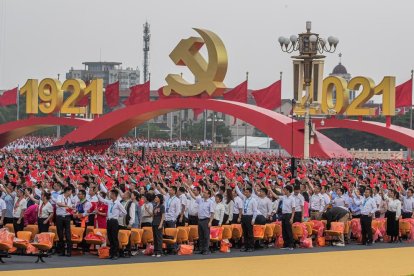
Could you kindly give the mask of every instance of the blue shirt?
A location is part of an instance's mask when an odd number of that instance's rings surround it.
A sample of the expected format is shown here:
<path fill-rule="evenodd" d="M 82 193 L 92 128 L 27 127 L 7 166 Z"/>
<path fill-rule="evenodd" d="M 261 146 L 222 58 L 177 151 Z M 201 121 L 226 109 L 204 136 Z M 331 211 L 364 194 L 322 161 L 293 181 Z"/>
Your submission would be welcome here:
<path fill-rule="evenodd" d="M 208 199 L 206 200 L 202 198 L 197 198 L 196 203 L 197 201 L 198 207 L 198 217 L 199 219 L 203 219 L 210 218 L 213 213 L 214 215 L 215 203 L 210 199 Z"/>

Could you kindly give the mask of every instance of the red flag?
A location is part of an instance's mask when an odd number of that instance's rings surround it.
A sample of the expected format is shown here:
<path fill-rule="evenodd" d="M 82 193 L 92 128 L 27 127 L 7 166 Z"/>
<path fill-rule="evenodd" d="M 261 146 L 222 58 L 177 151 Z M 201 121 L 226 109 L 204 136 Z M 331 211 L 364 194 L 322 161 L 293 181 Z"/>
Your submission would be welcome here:
<path fill-rule="evenodd" d="M 245 81 L 234 88 L 230 91 L 226 93 L 223 95 L 224 99 L 225 100 L 234 101 L 238 102 L 247 103 L 248 83 L 247 79 L 246 81 Z M 235 116 L 234 118 L 233 125 L 236 123 L 237 118 Z"/>
<path fill-rule="evenodd" d="M 116 82 L 108 85 L 107 84 L 105 91 L 105 96 L 107 105 L 111 108 L 112 108 L 118 105 L 119 101 L 119 81 Z"/>
<path fill-rule="evenodd" d="M 87 95 L 83 96 L 78 102 L 77 105 L 80 106 L 84 107 L 88 105 L 89 103 L 89 95 Z"/>
<path fill-rule="evenodd" d="M 411 79 L 406 82 L 396 87 L 395 98 L 395 107 L 403 107 L 412 106 L 412 79 Z"/>
<path fill-rule="evenodd" d="M 381 115 L 381 108 L 379 105 L 376 109 L 375 107 L 375 117 L 377 117 Z"/>
<path fill-rule="evenodd" d="M 143 84 L 139 84 L 132 87 L 130 87 L 130 96 L 123 103 L 127 106 L 142 103 L 150 101 L 150 83 L 148 80 L 147 82 Z"/>
<path fill-rule="evenodd" d="M 252 94 L 256 102 L 257 106 L 272 110 L 281 105 L 281 80 L 279 80 L 268 87 L 263 89 L 253 91 Z"/>
<path fill-rule="evenodd" d="M 224 100 L 240 102 L 245 103 L 247 103 L 247 94 L 248 90 L 247 89 L 248 82 L 247 80 L 245 81 L 234 88 L 230 91 L 226 93 L 223 95 L 224 99 Z"/>
<path fill-rule="evenodd" d="M 0 106 L 6 106 L 13 105 L 17 104 L 17 95 L 18 89 L 16 86 L 16 88 L 3 92 L 3 93 L 0 97 Z"/>

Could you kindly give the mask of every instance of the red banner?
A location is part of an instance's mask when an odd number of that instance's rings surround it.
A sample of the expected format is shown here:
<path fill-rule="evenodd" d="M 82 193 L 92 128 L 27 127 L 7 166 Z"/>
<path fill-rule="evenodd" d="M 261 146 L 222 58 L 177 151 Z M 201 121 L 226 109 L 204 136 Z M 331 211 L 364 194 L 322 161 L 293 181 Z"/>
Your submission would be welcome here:
<path fill-rule="evenodd" d="M 105 96 L 107 105 L 111 108 L 112 108 L 118 105 L 119 103 L 119 81 L 116 82 L 108 85 L 107 84 L 105 91 Z"/>
<path fill-rule="evenodd" d="M 252 94 L 256 102 L 257 106 L 272 110 L 273 110 L 281 105 L 281 80 L 279 80 L 268 87 L 263 89 L 253 91 Z"/>
<path fill-rule="evenodd" d="M 412 105 L 412 79 L 411 79 L 406 82 L 396 87 L 395 100 L 395 106 L 396 108 L 401 107 L 411 107 Z"/>
<path fill-rule="evenodd" d="M 0 97 L 0 106 L 4 106 L 15 105 L 17 104 L 17 95 L 18 89 L 16 86 L 16 88 L 3 92 L 3 93 Z"/>
<path fill-rule="evenodd" d="M 143 84 L 139 84 L 132 87 L 130 87 L 130 96 L 123 103 L 127 106 L 142 103 L 150 101 L 150 83 L 148 80 L 147 82 Z"/>

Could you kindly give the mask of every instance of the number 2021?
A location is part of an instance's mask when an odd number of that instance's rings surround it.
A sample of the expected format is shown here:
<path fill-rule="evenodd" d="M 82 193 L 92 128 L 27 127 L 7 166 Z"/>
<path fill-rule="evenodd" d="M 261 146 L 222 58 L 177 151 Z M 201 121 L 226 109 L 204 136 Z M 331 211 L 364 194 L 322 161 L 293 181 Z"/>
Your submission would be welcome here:
<path fill-rule="evenodd" d="M 103 83 L 102 79 L 94 79 L 86 86 L 85 81 L 78 79 L 72 79 L 66 80 L 62 85 L 59 80 L 55 79 L 47 78 L 38 83 L 38 80 L 34 79 L 29 79 L 26 83 L 20 90 L 20 94 L 26 96 L 26 114 L 36 114 L 40 111 L 41 113 L 48 114 L 59 112 L 69 114 L 86 114 L 86 107 L 76 105 L 79 101 L 90 94 L 90 114 L 103 114 Z M 64 93 L 72 93 L 64 100 Z"/>
<path fill-rule="evenodd" d="M 326 114 L 331 114 L 332 110 L 336 114 L 345 114 L 349 116 L 371 116 L 375 115 L 375 108 L 371 108 L 364 106 L 374 95 L 382 95 L 382 115 L 387 116 L 395 116 L 395 77 L 386 76 L 377 86 L 371 78 L 363 77 L 358 77 L 352 78 L 347 84 L 346 80 L 340 77 L 332 76 L 323 79 L 322 98 L 320 106 L 321 113 Z M 349 90 L 361 91 L 355 99 L 351 102 L 349 102 Z M 311 114 L 317 114 L 317 110 L 313 107 L 310 111 Z M 298 107 L 299 111 L 303 108 L 303 103 Z M 334 91 L 336 95 L 336 100 L 334 100 Z"/>

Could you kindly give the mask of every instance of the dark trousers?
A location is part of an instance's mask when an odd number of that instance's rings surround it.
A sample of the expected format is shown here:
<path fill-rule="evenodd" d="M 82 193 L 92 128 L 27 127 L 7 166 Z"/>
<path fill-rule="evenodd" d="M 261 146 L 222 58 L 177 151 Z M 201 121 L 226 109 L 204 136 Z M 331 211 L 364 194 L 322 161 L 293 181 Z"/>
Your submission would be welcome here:
<path fill-rule="evenodd" d="M 302 221 L 302 212 L 295 212 L 293 220 L 293 223 L 297 222 L 301 223 Z"/>
<path fill-rule="evenodd" d="M 402 219 L 408 219 L 412 217 L 413 213 L 411 212 L 402 212 Z"/>
<path fill-rule="evenodd" d="M 376 211 L 375 214 L 375 218 L 380 218 L 381 214 L 381 212 L 380 211 Z"/>
<path fill-rule="evenodd" d="M 181 217 L 180 215 L 177 219 L 176 225 L 179 226 L 185 226 L 186 221 L 187 223 L 187 219 L 184 215 L 181 222 L 180 221 L 180 217 Z"/>
<path fill-rule="evenodd" d="M 24 227 L 24 219 L 23 217 L 20 221 L 20 223 L 18 223 L 19 218 L 13 218 L 13 225 L 15 233 L 16 235 L 18 231 L 23 231 Z"/>
<path fill-rule="evenodd" d="M 371 217 L 367 215 L 361 215 L 360 222 L 361 226 L 362 238 L 362 243 L 365 244 L 371 244 L 373 239 L 372 230 L 372 217 Z"/>
<path fill-rule="evenodd" d="M 13 224 L 13 218 L 5 217 L 4 216 L 3 227 L 7 224 Z M 0 227 L 1 229 L 1 224 Z"/>
<path fill-rule="evenodd" d="M 38 227 L 39 233 L 48 232 L 49 230 L 49 222 L 45 224 L 44 225 L 44 221 L 48 218 L 38 218 Z"/>
<path fill-rule="evenodd" d="M 245 245 L 245 249 L 254 249 L 254 244 L 253 227 L 252 222 L 253 216 L 251 215 L 243 215 L 242 218 L 241 222 L 243 233 L 244 241 Z"/>
<path fill-rule="evenodd" d="M 292 215 L 291 213 L 287 213 L 282 215 L 282 234 L 284 242 L 284 247 L 287 247 L 292 248 L 293 246 L 293 239 L 292 226 L 290 222 Z"/>
<path fill-rule="evenodd" d="M 162 254 L 163 235 L 163 228 L 159 229 L 159 225 L 154 225 L 152 226 L 153 234 L 154 250 L 154 254 Z"/>
<path fill-rule="evenodd" d="M 239 216 L 239 214 L 233 214 L 232 224 L 239 224 L 238 220 Z"/>
<path fill-rule="evenodd" d="M 56 221 L 57 232 L 59 240 L 58 245 L 58 249 L 60 253 L 64 253 L 65 251 L 65 241 L 66 243 L 67 253 L 70 254 L 72 249 L 71 236 L 71 227 L 70 229 L 71 216 L 57 216 Z M 64 240 L 64 236 L 65 234 L 66 241 Z"/>
<path fill-rule="evenodd" d="M 198 216 L 191 216 L 189 215 L 188 221 L 189 225 L 198 225 Z"/>
<path fill-rule="evenodd" d="M 258 215 L 257 217 L 256 215 L 255 224 L 260 225 L 265 225 L 266 223 L 266 218 L 262 215 Z"/>
<path fill-rule="evenodd" d="M 141 222 L 141 227 L 152 227 L 152 223 L 150 222 L 143 222 L 142 224 Z"/>
<path fill-rule="evenodd" d="M 107 220 L 107 234 L 110 245 L 110 257 L 118 256 L 119 250 L 119 242 L 118 237 L 119 227 L 118 220 L 116 219 L 111 219 Z"/>
<path fill-rule="evenodd" d="M 207 217 L 206 219 L 202 219 L 198 220 L 198 227 L 199 243 L 199 247 L 201 252 L 208 252 L 209 248 L 210 240 L 210 229 L 208 226 L 209 220 Z"/>

